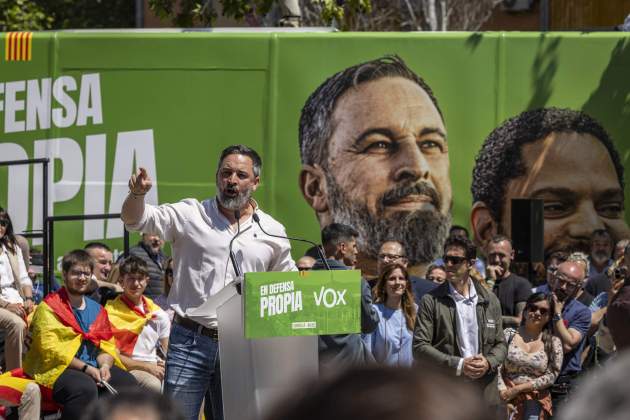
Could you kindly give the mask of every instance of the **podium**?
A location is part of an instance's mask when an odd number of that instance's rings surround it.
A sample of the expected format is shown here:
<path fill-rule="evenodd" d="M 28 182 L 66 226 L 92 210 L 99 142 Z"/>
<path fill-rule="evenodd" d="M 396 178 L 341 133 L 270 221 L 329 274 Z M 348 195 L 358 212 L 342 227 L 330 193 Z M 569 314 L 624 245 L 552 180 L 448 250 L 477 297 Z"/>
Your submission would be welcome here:
<path fill-rule="evenodd" d="M 220 364 L 224 420 L 263 419 L 275 403 L 292 394 L 296 387 L 316 379 L 319 373 L 318 334 L 340 334 L 360 332 L 360 313 L 361 291 L 359 270 L 342 271 L 285 272 L 246 273 L 242 286 L 243 294 L 238 294 L 236 283 L 231 283 L 209 299 L 199 311 L 209 313 L 216 311 L 218 321 Z"/>
<path fill-rule="evenodd" d="M 217 308 L 221 378 L 224 420 L 262 419 L 270 408 L 280 399 L 291 393 L 302 382 L 316 379 L 318 374 L 317 336 L 291 337 L 279 337 L 250 340 L 245 338 L 243 296 L 237 293 L 235 284 L 228 285 L 230 294 L 224 297 L 223 303 L 219 303 Z"/>

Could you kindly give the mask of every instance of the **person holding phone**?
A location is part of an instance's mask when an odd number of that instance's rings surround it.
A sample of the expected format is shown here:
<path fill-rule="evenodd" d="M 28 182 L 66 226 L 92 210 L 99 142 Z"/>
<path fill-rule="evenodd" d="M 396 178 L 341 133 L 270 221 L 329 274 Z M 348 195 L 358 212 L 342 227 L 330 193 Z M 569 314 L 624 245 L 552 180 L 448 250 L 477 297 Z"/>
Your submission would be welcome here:
<path fill-rule="evenodd" d="M 514 419 L 529 419 L 533 416 L 542 419 L 551 417 L 553 413 L 552 404 L 549 388 L 553 385 L 562 367 L 563 355 L 562 344 L 559 338 L 553 335 L 551 324 L 552 310 L 552 297 L 544 293 L 534 293 L 527 299 L 521 325 L 516 328 L 506 328 L 504 332 L 508 347 L 506 359 L 499 369 L 498 384 L 499 391 L 502 401 L 508 404 L 508 409 Z"/>

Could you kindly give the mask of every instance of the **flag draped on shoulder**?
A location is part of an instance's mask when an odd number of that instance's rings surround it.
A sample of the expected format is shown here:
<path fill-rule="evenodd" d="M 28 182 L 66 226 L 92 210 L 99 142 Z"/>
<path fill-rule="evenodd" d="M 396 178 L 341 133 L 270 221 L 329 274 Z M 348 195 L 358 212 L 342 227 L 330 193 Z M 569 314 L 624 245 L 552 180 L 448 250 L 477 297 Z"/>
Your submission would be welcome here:
<path fill-rule="evenodd" d="M 39 387 L 41 398 L 41 407 L 42 411 L 56 411 L 62 407 L 54 401 L 52 395 L 52 389 L 41 385 L 37 385 L 35 381 L 26 375 L 20 367 L 4 373 L 0 377 L 0 400 L 4 403 L 16 407 L 20 405 L 22 396 L 29 384 L 34 384 Z"/>
<path fill-rule="evenodd" d="M 143 310 L 140 310 L 133 302 L 122 294 L 115 299 L 107 303 L 105 307 L 108 313 L 117 347 L 121 353 L 129 356 L 132 355 L 139 336 L 148 321 L 155 317 L 155 312 L 161 309 L 150 299 L 142 296 L 142 306 Z"/>
<path fill-rule="evenodd" d="M 114 358 L 116 365 L 124 369 L 116 351 L 111 327 L 107 312 L 103 307 L 87 332 L 82 330 L 74 315 L 66 290 L 62 288 L 58 292 L 48 295 L 38 307 L 33 318 L 31 326 L 32 345 L 24 360 L 24 371 L 31 376 L 40 384 L 52 388 L 55 382 L 72 361 L 81 345 L 82 340 L 88 340 L 102 351 L 108 353 Z"/>

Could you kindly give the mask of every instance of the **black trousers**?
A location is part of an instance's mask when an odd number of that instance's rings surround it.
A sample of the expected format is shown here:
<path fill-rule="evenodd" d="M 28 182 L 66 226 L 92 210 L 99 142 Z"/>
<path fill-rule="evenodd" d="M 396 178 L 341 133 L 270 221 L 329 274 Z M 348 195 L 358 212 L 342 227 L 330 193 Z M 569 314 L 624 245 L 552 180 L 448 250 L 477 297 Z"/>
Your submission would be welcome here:
<path fill-rule="evenodd" d="M 80 419 L 87 406 L 94 401 L 100 396 L 110 395 L 108 391 L 103 387 L 99 387 L 94 380 L 88 374 L 72 368 L 67 368 L 59 377 L 53 385 L 53 397 L 54 401 L 62 405 L 62 419 L 75 420 Z M 130 387 L 137 386 L 137 382 L 133 376 L 127 372 L 115 366 L 110 368 L 111 378 L 108 383 L 117 390 Z"/>

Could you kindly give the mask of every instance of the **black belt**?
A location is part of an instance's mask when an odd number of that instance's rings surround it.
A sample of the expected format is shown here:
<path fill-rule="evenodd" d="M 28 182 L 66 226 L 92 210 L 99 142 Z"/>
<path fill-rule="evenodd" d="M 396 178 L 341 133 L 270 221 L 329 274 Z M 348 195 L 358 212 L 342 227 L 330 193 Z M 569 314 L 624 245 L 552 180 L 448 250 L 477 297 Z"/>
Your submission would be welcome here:
<path fill-rule="evenodd" d="M 190 319 L 181 316 L 176 313 L 174 317 L 174 322 L 179 325 L 198 334 L 206 336 L 218 342 L 218 330 L 215 328 L 211 328 L 205 327 L 198 323 Z"/>

